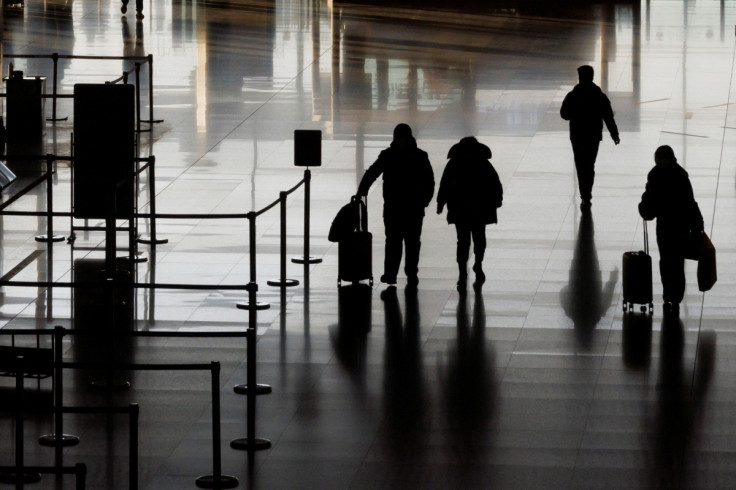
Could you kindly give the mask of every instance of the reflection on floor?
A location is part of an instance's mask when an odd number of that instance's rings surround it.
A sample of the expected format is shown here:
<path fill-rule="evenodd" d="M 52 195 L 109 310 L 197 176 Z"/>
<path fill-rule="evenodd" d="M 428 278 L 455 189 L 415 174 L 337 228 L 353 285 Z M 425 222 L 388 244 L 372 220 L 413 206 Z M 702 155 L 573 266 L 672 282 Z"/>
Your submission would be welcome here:
<path fill-rule="evenodd" d="M 68 335 L 63 342 L 65 361 L 118 358 L 138 363 L 222 363 L 222 469 L 246 488 L 729 488 L 736 472 L 734 280 L 735 156 L 733 67 L 736 6 L 731 2 L 670 2 L 666 0 L 591 6 L 517 3 L 459 9 L 372 6 L 315 1 L 151 2 L 141 22 L 115 2 L 27 0 L 23 6 L 3 4 L 1 60 L 4 75 L 10 62 L 27 76 L 44 76 L 51 91 L 53 62 L 16 55 L 59 53 L 82 56 L 153 55 L 154 114 L 148 114 L 149 65 L 141 65 L 142 114 L 164 122 L 142 124 L 138 153 L 156 156 L 157 213 L 240 214 L 265 207 L 303 178 L 303 170 L 292 165 L 294 129 L 322 130 L 322 167 L 311 167 L 311 254 L 324 260 L 305 268 L 287 261 L 287 275 L 301 284 L 281 290 L 265 283 L 280 276 L 279 206 L 257 217 L 256 299 L 271 306 L 257 312 L 258 382 L 271 385 L 274 393 L 258 397 L 256 434 L 274 445 L 252 458 L 229 447 L 229 440 L 246 436 L 246 402 L 231 387 L 247 382 L 245 339 L 144 337 L 114 346 Z M 506 193 L 498 224 L 487 228 L 486 285 L 461 296 L 456 290 L 455 231 L 429 207 L 424 222 L 418 291 L 407 290 L 403 273 L 396 288 L 348 284 L 337 290 L 337 246 L 325 239 L 334 214 L 353 195 L 361 175 L 389 142 L 396 123 L 408 122 L 440 178 L 450 146 L 469 134 L 490 147 Z M 246 290 L 225 288 L 251 281 L 248 220 L 159 219 L 157 233 L 169 243 L 139 247 L 148 261 L 137 264 L 128 279 L 137 283 L 212 285 L 213 289 L 126 289 L 2 286 L 0 318 L 3 329 L 46 329 L 58 325 L 105 333 L 117 330 L 191 332 L 244 331 L 251 319 L 235 305 L 248 299 Z M 622 314 L 621 254 L 642 247 L 643 232 L 636 208 L 657 145 L 670 144 L 690 176 L 709 231 L 718 250 L 719 283 L 705 295 L 697 291 L 694 263 L 687 263 L 687 293 L 678 318 L 663 318 L 654 236 L 655 314 Z M 109 393 L 89 386 L 105 374 L 65 369 L 65 406 L 140 405 L 140 488 L 194 489 L 196 477 L 212 473 L 209 372 L 131 371 L 111 382 L 131 381 L 131 389 Z M 74 245 L 37 243 L 33 236 L 47 232 L 46 218 L 6 214 L 0 222 L 0 275 L 3 281 L 68 281 L 104 276 L 104 232 L 79 230 Z M 592 211 L 581 213 L 566 123 L 559 118 L 559 106 L 582 63 L 594 66 L 597 82 L 611 98 L 622 139 L 619 146 L 604 138 L 599 153 Z M 90 489 L 128 488 L 128 427 L 124 415 L 65 415 L 65 433 L 79 435 L 81 444 L 64 449 L 64 464 L 87 463 Z M 49 379 L 28 383 L 24 457 L 28 464 L 53 464 L 54 450 L 37 444 L 36 437 L 53 431 Z M 8 142 L 8 155 L 70 155 L 73 104 L 67 97 L 56 104 L 56 123 L 46 121 L 42 136 Z M 58 93 L 71 94 L 74 84 L 110 82 L 136 66 L 131 60 L 60 58 L 58 62 Z M 11 378 L 0 377 L 0 465 L 14 463 Z M 288 195 L 286 233 L 289 258 L 303 254 L 304 187 Z M 384 256 L 379 185 L 368 195 L 375 278 L 380 276 Z M 7 160 L 19 180 L 1 193 L 4 201 L 41 174 L 44 160 Z M 62 159 L 53 174 L 54 211 L 69 212 L 71 171 Z M 43 184 L 7 208 L 16 211 L 45 211 L 48 197 Z M 73 477 L 45 477 L 35 488 L 73 488 Z M 144 171 L 140 181 L 139 210 L 149 212 L 149 181 Z M 54 232 L 69 236 L 72 224 L 64 216 L 54 220 Z M 127 254 L 126 232 L 118 233 L 119 256 Z M 149 236 L 150 222 L 140 218 L 139 233 Z M 17 336 L 18 345 L 35 344 L 35 337 Z"/>

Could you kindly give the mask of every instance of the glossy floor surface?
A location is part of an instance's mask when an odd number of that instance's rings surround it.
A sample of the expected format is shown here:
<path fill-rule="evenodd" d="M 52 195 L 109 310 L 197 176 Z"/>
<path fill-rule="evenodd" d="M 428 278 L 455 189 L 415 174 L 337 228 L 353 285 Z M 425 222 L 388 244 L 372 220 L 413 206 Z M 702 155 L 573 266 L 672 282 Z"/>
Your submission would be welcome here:
<path fill-rule="evenodd" d="M 12 62 L 27 75 L 53 78 L 52 61 L 13 55 L 153 56 L 154 131 L 140 133 L 140 156 L 155 155 L 157 213 L 241 214 L 265 207 L 301 181 L 304 169 L 293 166 L 294 129 L 322 130 L 322 167 L 311 167 L 311 254 L 324 262 L 304 267 L 287 262 L 287 276 L 301 283 L 282 291 L 265 283 L 279 277 L 279 206 L 256 218 L 256 271 L 250 268 L 249 222 L 245 219 L 159 219 L 157 232 L 169 243 L 139 247 L 146 259 L 132 273 L 137 284 L 211 284 L 213 290 L 139 288 L 112 312 L 99 290 L 70 290 L 62 284 L 91 278 L 104 268 L 104 232 L 79 230 L 74 245 L 36 243 L 34 236 L 48 231 L 44 217 L 3 216 L 0 249 L 2 281 L 56 281 L 60 287 L 2 286 L 0 314 L 3 329 L 49 329 L 56 325 L 106 332 L 121 326 L 152 332 L 245 331 L 250 312 L 236 307 L 249 293 L 216 286 L 258 283 L 257 299 L 271 307 L 257 312 L 257 382 L 271 385 L 274 393 L 257 398 L 256 435 L 273 443 L 249 462 L 246 453 L 229 448 L 229 440 L 246 436 L 246 400 L 231 388 L 246 381 L 245 339 L 148 337 L 116 342 L 115 356 L 136 363 L 222 363 L 222 471 L 239 479 L 241 488 L 280 489 L 405 488 L 732 488 L 736 470 L 736 251 L 736 126 L 734 74 L 736 4 L 733 0 L 668 1 L 565 7 L 552 2 L 460 8 L 367 6 L 294 0 L 218 2 L 144 1 L 144 19 L 121 15 L 118 2 L 29 0 L 3 9 L 2 71 Z M 396 290 L 377 284 L 336 288 L 338 247 L 326 239 L 333 216 L 355 191 L 362 173 L 390 142 L 394 125 L 408 122 L 440 179 L 450 145 L 471 134 L 490 147 L 505 193 L 497 224 L 487 228 L 486 285 L 463 296 L 456 291 L 455 233 L 431 203 L 424 221 L 418 291 L 406 290 L 402 271 Z M 663 319 L 654 227 L 650 226 L 654 270 L 654 315 L 622 313 L 622 252 L 641 249 L 644 231 L 636 209 L 657 145 L 670 144 L 688 173 L 718 255 L 719 281 L 710 293 L 698 292 L 694 262 L 687 263 L 687 292 L 678 318 Z M 140 488 L 194 489 L 197 476 L 213 474 L 209 372 L 141 371 L 126 373 L 132 389 L 109 395 L 91 388 L 89 372 L 65 369 L 64 404 L 69 406 L 140 405 Z M 620 146 L 605 135 L 599 153 L 592 211 L 581 214 L 567 127 L 558 110 L 582 63 L 595 67 L 595 80 L 611 98 L 621 133 Z M 128 425 L 124 416 L 66 414 L 64 432 L 80 436 L 81 444 L 64 450 L 64 464 L 87 463 L 89 489 L 128 489 Z M 35 443 L 39 435 L 54 431 L 49 410 L 50 380 L 42 380 L 40 390 L 27 381 L 35 410 L 25 420 L 25 459 L 28 464 L 53 464 L 54 450 Z M 74 84 L 110 82 L 135 65 L 132 60 L 59 59 L 59 94 L 71 94 Z M 56 123 L 46 122 L 42 139 L 27 147 L 10 141 L 7 153 L 69 155 L 74 111 L 69 98 L 58 100 Z M 11 378 L 1 378 L 0 465 L 15 463 Z M 303 254 L 304 186 L 299 186 L 286 200 L 288 257 Z M 383 260 L 382 198 L 379 182 L 368 195 L 375 278 L 380 276 Z M 83 337 L 66 336 L 63 345 L 65 361 L 98 359 L 108 352 Z M 70 211 L 71 169 L 62 159 L 52 180 L 54 211 Z M 1 194 L 6 201 L 39 174 L 39 162 L 8 160 L 20 179 Z M 43 184 L 6 209 L 44 212 L 47 199 Z M 73 477 L 46 477 L 32 488 L 73 488 Z M 145 171 L 140 181 L 140 212 L 149 212 L 149 184 Z M 148 65 L 142 65 L 142 113 L 148 119 Z M 54 232 L 69 237 L 72 225 L 68 217 L 54 219 Z M 140 218 L 139 233 L 149 235 L 150 222 Z M 16 343 L 34 344 L 35 337 L 16 336 Z M 117 246 L 126 249 L 125 232 L 120 232 Z"/>

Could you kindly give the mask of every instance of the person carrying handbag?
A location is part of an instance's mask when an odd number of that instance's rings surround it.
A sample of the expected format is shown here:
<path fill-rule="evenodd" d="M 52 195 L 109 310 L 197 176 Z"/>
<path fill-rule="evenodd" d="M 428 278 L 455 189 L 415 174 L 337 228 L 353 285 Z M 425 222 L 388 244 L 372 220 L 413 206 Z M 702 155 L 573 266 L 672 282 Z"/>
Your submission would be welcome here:
<path fill-rule="evenodd" d="M 646 187 L 638 207 L 641 217 L 646 220 L 657 220 L 656 232 L 660 258 L 660 272 L 663 289 L 664 311 L 674 313 L 679 312 L 679 305 L 684 298 L 685 284 L 684 262 L 686 257 L 690 236 L 704 234 L 704 221 L 698 205 L 694 198 L 693 189 L 687 171 L 678 164 L 674 152 L 670 146 L 665 145 L 657 148 L 654 155 L 655 167 L 648 173 Z"/>

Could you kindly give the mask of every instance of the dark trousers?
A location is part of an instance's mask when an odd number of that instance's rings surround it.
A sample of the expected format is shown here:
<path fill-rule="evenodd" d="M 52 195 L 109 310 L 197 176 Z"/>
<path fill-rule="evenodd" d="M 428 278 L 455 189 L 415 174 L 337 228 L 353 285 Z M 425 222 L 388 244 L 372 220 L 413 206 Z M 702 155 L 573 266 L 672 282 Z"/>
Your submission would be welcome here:
<path fill-rule="evenodd" d="M 573 140 L 572 145 L 581 199 L 591 199 L 595 173 L 595 164 L 599 147 L 600 141 L 594 140 Z"/>
<path fill-rule="evenodd" d="M 685 291 L 684 254 L 681 250 L 662 250 L 660 247 L 660 272 L 663 289 L 663 301 L 678 304 L 683 300 Z"/>
<path fill-rule="evenodd" d="M 479 268 L 483 261 L 486 245 L 485 224 L 481 223 L 475 224 L 470 224 L 456 223 L 457 243 L 456 255 L 457 261 L 461 268 L 464 268 L 469 258 L 470 243 L 472 236 L 473 245 L 473 249 L 475 257 L 475 263 Z"/>
<path fill-rule="evenodd" d="M 404 268 L 407 277 L 416 277 L 418 273 L 419 254 L 421 245 L 420 239 L 423 221 L 423 215 L 416 216 L 398 216 L 384 217 L 385 233 L 386 237 L 385 248 L 384 275 L 390 279 L 396 279 L 399 270 L 403 248 L 406 249 Z"/>

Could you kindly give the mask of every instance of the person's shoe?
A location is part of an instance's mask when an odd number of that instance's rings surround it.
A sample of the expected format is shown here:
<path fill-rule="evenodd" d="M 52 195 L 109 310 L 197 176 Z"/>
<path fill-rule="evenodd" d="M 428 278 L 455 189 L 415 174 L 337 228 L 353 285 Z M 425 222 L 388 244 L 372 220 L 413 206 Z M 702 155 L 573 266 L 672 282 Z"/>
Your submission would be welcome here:
<path fill-rule="evenodd" d="M 380 281 L 387 284 L 391 285 L 395 285 L 397 281 L 395 277 L 388 277 L 388 276 L 384 274 L 380 276 Z"/>
<path fill-rule="evenodd" d="M 476 264 L 472 267 L 475 273 L 476 278 L 476 282 L 474 283 L 481 285 L 486 281 L 486 277 L 483 270 L 482 271 L 482 267 L 480 264 Z"/>
<path fill-rule="evenodd" d="M 407 286 L 416 288 L 418 285 L 419 279 L 418 281 L 418 276 L 414 275 L 412 276 L 408 276 L 407 279 Z"/>
<path fill-rule="evenodd" d="M 665 302 L 663 308 L 665 314 L 679 314 L 679 303 L 667 302 Z"/>

